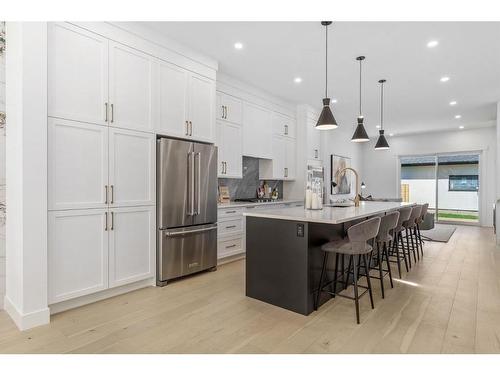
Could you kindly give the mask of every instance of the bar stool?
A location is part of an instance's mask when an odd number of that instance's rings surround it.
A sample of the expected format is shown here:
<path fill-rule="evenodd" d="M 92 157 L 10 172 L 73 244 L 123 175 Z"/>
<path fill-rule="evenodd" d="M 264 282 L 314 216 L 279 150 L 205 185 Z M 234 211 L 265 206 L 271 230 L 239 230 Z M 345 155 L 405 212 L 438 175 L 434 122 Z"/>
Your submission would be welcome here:
<path fill-rule="evenodd" d="M 385 299 L 384 281 L 384 277 L 389 275 L 389 277 L 391 288 L 393 288 L 393 284 L 392 275 L 388 253 L 388 249 L 393 239 L 390 233 L 396 228 L 400 214 L 397 210 L 386 215 L 381 217 L 381 220 L 378 234 L 376 238 L 376 266 L 370 266 L 370 269 L 379 270 L 379 276 L 370 276 L 380 280 L 382 298 Z M 384 258 L 388 269 L 383 268 Z M 372 252 L 373 257 L 374 252 Z"/>
<path fill-rule="evenodd" d="M 402 223 L 405 228 L 406 240 L 408 248 L 409 250 L 410 246 L 409 242 L 411 238 L 411 250 L 413 254 L 414 262 L 417 263 L 417 256 L 420 260 L 420 256 L 418 252 L 418 247 L 417 250 L 415 246 L 419 244 L 414 241 L 414 236 L 413 234 L 415 230 L 416 226 L 416 221 L 418 217 L 420 217 L 421 212 L 422 208 L 422 205 L 417 205 L 412 207 L 410 218 L 406 222 Z M 410 269 L 411 267 L 411 258 L 410 260 Z"/>
<path fill-rule="evenodd" d="M 425 217 L 427 213 L 429 205 L 430 204 L 426 203 L 422 205 L 422 208 L 420 216 L 416 219 L 416 235 L 420 244 L 420 248 L 422 257 L 423 257 L 423 244 L 424 242 L 421 236 L 420 228 L 420 224 L 425 220 Z"/>
<path fill-rule="evenodd" d="M 374 249 L 366 242 L 377 237 L 381 221 L 380 217 L 375 217 L 352 226 L 347 230 L 348 239 L 329 242 L 323 245 L 321 249 L 324 253 L 323 264 L 317 293 L 313 309 L 317 310 L 320 296 L 323 291 L 335 297 L 336 295 L 356 301 L 355 302 L 356 314 L 356 319 L 358 324 L 360 323 L 359 314 L 359 298 L 363 296 L 367 291 L 369 293 L 372 310 L 374 306 L 369 272 L 367 255 Z M 347 271 L 347 277 L 349 277 L 350 271 L 350 265 L 352 264 L 353 281 L 354 289 L 354 298 L 337 292 L 339 256 L 345 255 L 349 256 L 349 268 Z M 335 268 L 333 281 L 323 282 L 326 272 L 326 266 L 328 259 L 329 253 L 335 253 Z M 367 286 L 358 285 L 359 272 L 358 265 L 358 256 L 363 259 L 367 282 Z M 360 296 L 358 292 L 358 287 L 365 289 Z M 331 289 L 333 283 L 333 290 L 329 291 L 323 289 L 329 285 Z M 341 275 L 343 276 L 345 272 L 342 270 Z"/>
<path fill-rule="evenodd" d="M 398 220 L 396 227 L 393 231 L 392 256 L 396 256 L 396 260 L 392 260 L 391 262 L 396 262 L 398 267 L 399 278 L 402 278 L 401 271 L 401 257 L 402 255 L 405 264 L 406 272 L 410 272 L 409 271 L 408 261 L 406 256 L 404 242 L 402 234 L 404 230 L 403 224 L 409 219 L 412 211 L 412 207 L 403 207 L 398 210 L 399 214 L 400 214 Z M 408 250 L 408 257 L 409 255 L 409 248 Z"/>

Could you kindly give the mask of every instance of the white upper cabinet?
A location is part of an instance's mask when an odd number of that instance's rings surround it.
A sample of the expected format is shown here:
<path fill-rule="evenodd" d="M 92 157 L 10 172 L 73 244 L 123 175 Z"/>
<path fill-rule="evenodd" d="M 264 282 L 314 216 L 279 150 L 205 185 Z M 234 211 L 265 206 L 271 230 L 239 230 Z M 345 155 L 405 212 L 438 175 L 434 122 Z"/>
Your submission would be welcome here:
<path fill-rule="evenodd" d="M 322 131 L 315 128 L 316 121 L 312 119 L 307 119 L 307 124 L 306 135 L 307 139 L 306 143 L 307 147 L 307 159 L 312 160 L 321 160 L 321 135 Z"/>
<path fill-rule="evenodd" d="M 187 70 L 181 68 L 161 60 L 159 60 L 158 67 L 158 93 L 157 97 L 158 119 L 157 130 L 159 134 L 171 135 L 181 137 L 186 137 L 189 135 L 188 118 L 188 92 L 189 74 Z"/>
<path fill-rule="evenodd" d="M 295 138 L 295 130 L 296 126 L 295 120 L 290 117 L 283 115 L 279 113 L 273 113 L 272 121 L 273 123 L 273 134 Z"/>
<path fill-rule="evenodd" d="M 90 210 L 77 210 L 55 211 L 49 212 L 48 219 L 48 296 L 49 304 L 55 303 L 103 290 L 108 287 L 108 229 L 107 224 L 108 212 L 104 210 L 88 209 Z"/>
<path fill-rule="evenodd" d="M 153 58 L 143 53 L 115 42 L 109 42 L 109 116 L 110 125 L 125 128 L 148 131 L 153 131 L 152 99 L 153 95 Z"/>
<path fill-rule="evenodd" d="M 263 108 L 253 104 L 245 102 L 243 108 L 243 154 L 247 156 L 268 159 L 272 159 L 273 155 L 272 144 L 272 133 L 271 112 Z"/>
<path fill-rule="evenodd" d="M 286 168 L 286 160 L 285 162 L 286 157 L 285 152 L 286 152 L 285 143 L 285 138 L 278 136 L 273 136 L 273 178 L 282 179 L 286 177 L 285 166 Z"/>
<path fill-rule="evenodd" d="M 108 183 L 108 127 L 54 118 L 49 118 L 48 123 L 48 208 L 52 210 L 63 209 L 90 208 L 102 208 L 107 206 L 107 200 L 106 191 Z"/>
<path fill-rule="evenodd" d="M 296 178 L 296 143 L 295 139 L 289 138 L 285 138 L 285 175 L 285 179 L 292 180 Z"/>
<path fill-rule="evenodd" d="M 109 204 L 112 206 L 126 206 L 153 205 L 155 201 L 155 136 L 151 134 L 114 128 L 110 128 L 109 141 Z"/>
<path fill-rule="evenodd" d="M 212 80 L 196 74 L 191 74 L 190 78 L 189 91 L 189 136 L 195 139 L 210 142 L 215 142 L 215 115 L 214 111 L 215 103 L 215 82 Z"/>
<path fill-rule="evenodd" d="M 218 156 L 218 176 L 224 178 L 242 178 L 242 143 L 243 141 L 242 126 L 221 121 L 217 121 L 217 134 Z"/>
<path fill-rule="evenodd" d="M 242 102 L 241 100 L 230 95 L 219 92 L 217 94 L 217 119 L 237 124 L 242 124 Z"/>
<path fill-rule="evenodd" d="M 107 123 L 106 107 L 108 103 L 108 40 L 98 35 L 65 23 L 49 23 L 48 35 L 48 115 L 50 116 L 104 125 Z"/>
<path fill-rule="evenodd" d="M 109 225 L 109 287 L 114 287 L 153 277 L 154 275 L 155 253 L 155 207 L 151 206 L 149 207 L 131 207 L 114 209 L 110 210 Z"/>

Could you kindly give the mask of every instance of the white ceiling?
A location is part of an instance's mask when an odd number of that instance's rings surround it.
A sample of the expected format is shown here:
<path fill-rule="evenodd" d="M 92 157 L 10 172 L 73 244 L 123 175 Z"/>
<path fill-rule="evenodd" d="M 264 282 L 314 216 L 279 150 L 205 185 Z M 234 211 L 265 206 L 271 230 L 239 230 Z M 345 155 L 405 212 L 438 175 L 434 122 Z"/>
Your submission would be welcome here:
<path fill-rule="evenodd" d="M 500 100 L 500 22 L 453 22 L 334 22 L 329 31 L 329 95 L 339 101 L 332 108 L 339 125 L 354 128 L 358 109 L 358 64 L 354 57 L 365 54 L 363 84 L 363 111 L 368 132 L 372 136 L 378 132 L 375 127 L 379 122 L 379 79 L 386 78 L 384 123 L 387 133 L 400 134 L 458 128 L 462 124 L 468 128 L 490 126 L 496 118 L 496 102 Z M 319 107 L 324 94 L 324 29 L 319 22 L 148 22 L 143 24 L 193 49 L 219 61 L 219 71 L 287 100 L 298 103 L 306 103 Z M 431 49 L 426 46 L 427 42 L 436 39 L 440 45 Z M 233 46 L 236 41 L 244 44 L 243 50 L 235 50 Z M 299 75 L 304 81 L 295 85 L 293 78 Z M 446 75 L 451 79 L 442 84 L 439 78 Z M 453 108 L 448 103 L 454 99 L 459 103 Z M 453 117 L 457 114 L 463 115 L 459 121 Z"/>

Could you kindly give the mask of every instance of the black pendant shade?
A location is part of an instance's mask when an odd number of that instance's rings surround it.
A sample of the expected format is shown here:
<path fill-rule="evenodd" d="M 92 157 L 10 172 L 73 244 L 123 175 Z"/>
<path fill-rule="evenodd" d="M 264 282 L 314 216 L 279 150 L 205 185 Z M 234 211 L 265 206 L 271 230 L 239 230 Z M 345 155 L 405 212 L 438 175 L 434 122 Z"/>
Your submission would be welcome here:
<path fill-rule="evenodd" d="M 384 135 L 383 122 L 383 87 L 386 80 L 382 79 L 378 81 L 380 83 L 381 89 L 381 110 L 380 114 L 381 118 L 380 123 L 379 137 L 375 146 L 375 150 L 385 150 L 389 149 L 389 145 Z"/>
<path fill-rule="evenodd" d="M 322 110 L 315 127 L 320 130 L 325 130 L 336 129 L 338 126 L 336 121 L 330 108 L 330 99 L 328 96 L 328 26 L 333 22 L 329 21 L 322 21 L 321 23 L 325 28 L 325 32 L 326 36 L 325 41 L 325 96 L 323 100 L 323 106 Z"/>
<path fill-rule="evenodd" d="M 379 137 L 375 146 L 375 149 L 378 150 L 384 150 L 389 149 L 389 145 L 386 139 L 384 134 L 384 130 L 380 129 L 379 132 Z"/>
<path fill-rule="evenodd" d="M 364 117 L 360 116 L 357 119 L 357 126 L 355 131 L 351 140 L 353 142 L 365 142 L 369 141 L 369 138 L 363 124 Z"/>
<path fill-rule="evenodd" d="M 336 129 L 338 126 L 332 112 L 330 108 L 330 99 L 328 98 L 324 98 L 323 101 L 323 108 L 317 122 L 316 127 L 317 129 L 322 130 Z"/>

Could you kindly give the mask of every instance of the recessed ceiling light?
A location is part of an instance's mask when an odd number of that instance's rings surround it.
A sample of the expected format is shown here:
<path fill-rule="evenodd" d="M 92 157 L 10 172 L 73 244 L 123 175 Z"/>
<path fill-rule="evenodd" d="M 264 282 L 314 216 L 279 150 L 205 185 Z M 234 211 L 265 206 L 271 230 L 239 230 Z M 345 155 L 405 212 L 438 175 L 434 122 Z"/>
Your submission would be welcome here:
<path fill-rule="evenodd" d="M 392 137 L 394 136 L 394 133 L 390 133 L 389 136 Z"/>
<path fill-rule="evenodd" d="M 459 119 L 463 116 L 460 115 L 455 115 L 455 119 Z"/>
<path fill-rule="evenodd" d="M 376 128 L 380 129 L 378 128 L 382 127 L 380 125 L 376 125 Z"/>
<path fill-rule="evenodd" d="M 333 103 L 337 103 L 337 99 L 332 99 L 331 102 Z"/>
<path fill-rule="evenodd" d="M 449 105 L 451 106 L 455 106 L 457 103 L 457 101 L 450 101 Z"/>
<path fill-rule="evenodd" d="M 300 77 L 296 77 L 295 79 L 294 77 L 294 82 L 297 83 L 301 83 L 302 82 L 302 78 Z"/>
<path fill-rule="evenodd" d="M 440 78 L 441 83 L 442 82 L 446 82 L 450 80 L 450 77 L 446 76 L 444 76 Z"/>
<path fill-rule="evenodd" d="M 462 125 L 458 127 L 460 128 L 458 129 L 464 129 L 464 126 Z"/>
<path fill-rule="evenodd" d="M 240 50 L 243 48 L 243 44 L 241 42 L 237 42 L 234 44 L 234 48 Z"/>
<path fill-rule="evenodd" d="M 433 41 L 429 41 L 427 44 L 427 47 L 432 48 L 436 47 L 439 43 L 437 40 L 431 40 Z"/>

